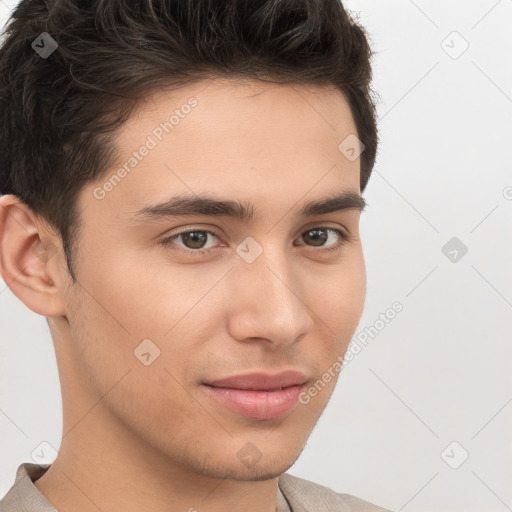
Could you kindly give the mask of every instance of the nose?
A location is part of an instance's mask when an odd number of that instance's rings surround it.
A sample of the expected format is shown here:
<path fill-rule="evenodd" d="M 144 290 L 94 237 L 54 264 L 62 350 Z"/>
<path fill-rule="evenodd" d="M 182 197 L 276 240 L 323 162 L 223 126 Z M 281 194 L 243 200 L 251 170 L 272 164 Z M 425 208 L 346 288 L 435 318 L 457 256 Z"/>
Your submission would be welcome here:
<path fill-rule="evenodd" d="M 240 341 L 263 340 L 270 346 L 281 347 L 297 342 L 310 330 L 313 322 L 311 307 L 307 302 L 307 298 L 300 280 L 282 249 L 271 250 L 266 248 L 256 260 L 249 264 L 240 260 L 230 274 L 231 304 L 228 326 L 229 332 L 233 338 Z"/>

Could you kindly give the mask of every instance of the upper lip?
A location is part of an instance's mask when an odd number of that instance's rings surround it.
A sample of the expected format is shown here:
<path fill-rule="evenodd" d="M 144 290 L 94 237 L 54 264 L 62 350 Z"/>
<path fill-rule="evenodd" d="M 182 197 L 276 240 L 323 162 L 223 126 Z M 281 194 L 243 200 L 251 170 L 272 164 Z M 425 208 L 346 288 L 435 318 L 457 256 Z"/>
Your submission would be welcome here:
<path fill-rule="evenodd" d="M 274 374 L 260 372 L 254 373 L 241 374 L 204 383 L 215 387 L 219 387 L 250 390 L 270 390 L 279 389 L 295 385 L 302 385 L 307 381 L 307 377 L 302 373 L 298 371 L 293 371 L 289 370 Z"/>

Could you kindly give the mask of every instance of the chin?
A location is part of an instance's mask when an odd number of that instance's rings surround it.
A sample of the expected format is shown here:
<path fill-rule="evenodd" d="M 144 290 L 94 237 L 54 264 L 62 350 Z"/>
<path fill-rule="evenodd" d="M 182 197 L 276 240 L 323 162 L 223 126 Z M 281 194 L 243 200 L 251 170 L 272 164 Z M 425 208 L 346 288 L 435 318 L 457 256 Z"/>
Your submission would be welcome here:
<path fill-rule="evenodd" d="M 272 467 L 268 465 L 259 467 L 257 465 L 251 468 L 241 467 L 232 468 L 224 472 L 222 471 L 213 476 L 217 478 L 227 479 L 235 481 L 264 481 L 274 479 L 276 478 L 286 471 L 293 463 L 284 465 L 282 464 L 276 464 Z"/>
<path fill-rule="evenodd" d="M 276 478 L 288 470 L 296 461 L 302 452 L 303 446 L 299 450 L 293 453 L 280 453 L 278 450 L 270 452 L 271 455 L 262 454 L 261 459 L 252 464 L 244 464 L 243 462 L 236 467 L 229 478 L 233 480 L 242 481 L 262 481 Z"/>
<path fill-rule="evenodd" d="M 263 481 L 277 478 L 279 476 L 290 468 L 298 458 L 302 450 L 297 453 L 280 453 L 275 451 L 271 452 L 272 456 L 262 454 L 258 460 L 243 459 L 239 460 L 234 464 L 232 458 L 228 459 L 220 458 L 213 462 L 211 455 L 200 463 L 192 464 L 194 470 L 198 473 L 217 479 L 226 479 L 236 481 Z"/>

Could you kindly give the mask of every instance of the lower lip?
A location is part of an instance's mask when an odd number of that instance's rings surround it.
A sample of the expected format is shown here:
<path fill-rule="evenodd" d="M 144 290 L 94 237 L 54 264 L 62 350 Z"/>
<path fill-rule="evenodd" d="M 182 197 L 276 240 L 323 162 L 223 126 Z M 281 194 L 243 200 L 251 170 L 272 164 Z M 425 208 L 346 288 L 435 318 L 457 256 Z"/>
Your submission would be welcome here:
<path fill-rule="evenodd" d="M 297 402 L 303 387 L 302 385 L 296 385 L 273 391 L 249 390 L 215 387 L 207 385 L 201 385 L 208 394 L 232 410 L 238 413 L 251 418 L 264 420 L 276 418 L 282 415 L 292 408 Z"/>

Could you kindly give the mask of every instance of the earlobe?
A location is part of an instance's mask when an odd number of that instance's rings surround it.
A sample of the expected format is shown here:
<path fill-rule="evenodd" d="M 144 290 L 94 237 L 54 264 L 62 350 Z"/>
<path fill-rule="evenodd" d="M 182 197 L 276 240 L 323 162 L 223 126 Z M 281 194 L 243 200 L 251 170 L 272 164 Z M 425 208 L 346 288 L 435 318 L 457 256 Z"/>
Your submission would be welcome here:
<path fill-rule="evenodd" d="M 13 195 L 5 195 L 0 198 L 0 273 L 5 283 L 16 296 L 28 307 L 33 311 L 44 316 L 59 316 L 64 314 L 60 291 L 56 283 L 60 280 L 56 278 L 58 270 L 57 256 L 59 251 L 55 244 L 47 233 L 41 231 L 41 226 L 37 221 L 35 214 L 17 197 Z"/>

